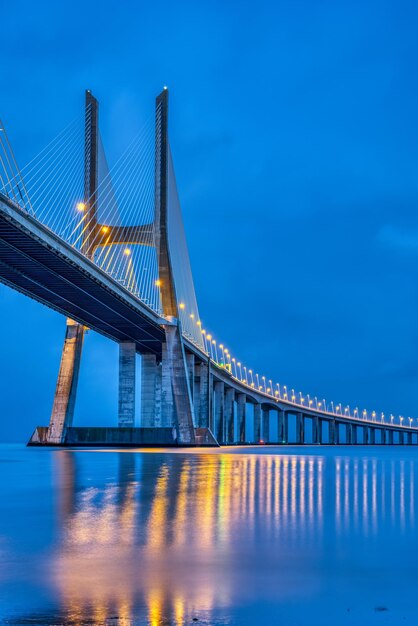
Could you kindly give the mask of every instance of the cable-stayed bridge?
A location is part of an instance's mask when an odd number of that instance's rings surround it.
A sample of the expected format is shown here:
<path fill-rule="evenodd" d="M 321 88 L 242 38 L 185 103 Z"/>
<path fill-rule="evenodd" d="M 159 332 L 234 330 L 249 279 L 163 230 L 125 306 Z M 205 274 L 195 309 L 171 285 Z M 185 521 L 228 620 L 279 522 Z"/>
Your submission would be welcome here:
<path fill-rule="evenodd" d="M 30 443 L 37 445 L 213 445 L 231 443 L 418 443 L 418 429 L 413 419 L 354 409 L 296 392 L 253 372 L 234 357 L 201 326 L 181 213 L 168 132 L 168 92 L 166 88 L 156 99 L 155 115 L 132 140 L 117 162 L 109 169 L 99 130 L 99 107 L 96 98 L 87 90 L 84 115 L 70 124 L 21 171 L 18 167 L 3 125 L 0 121 L 0 281 L 67 316 L 66 334 L 49 426 L 37 426 Z M 84 336 L 88 327 L 119 343 L 119 382 L 118 427 L 108 428 L 73 427 L 73 419 Z M 136 352 L 141 354 L 140 426 L 135 426 Z"/>

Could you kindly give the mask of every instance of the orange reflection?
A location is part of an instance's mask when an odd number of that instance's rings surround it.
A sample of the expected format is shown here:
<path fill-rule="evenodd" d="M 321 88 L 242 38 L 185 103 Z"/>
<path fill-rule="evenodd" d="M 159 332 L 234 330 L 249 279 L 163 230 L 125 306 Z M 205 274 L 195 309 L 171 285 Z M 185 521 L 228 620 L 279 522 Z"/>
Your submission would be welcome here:
<path fill-rule="evenodd" d="M 302 455 L 190 452 L 175 453 L 147 452 L 113 453 L 117 467 L 116 475 L 100 480 L 79 479 L 83 474 L 84 453 L 57 452 L 59 490 L 58 511 L 61 535 L 57 548 L 52 575 L 68 614 L 76 625 L 89 614 L 96 623 L 103 623 L 114 614 L 126 626 L 139 614 L 153 626 L 173 623 L 179 626 L 188 623 L 196 613 L 230 606 L 233 600 L 235 575 L 245 553 L 276 548 L 275 573 L 285 581 L 289 559 L 299 554 L 306 560 L 333 532 L 343 540 L 350 533 L 378 533 L 380 523 L 391 523 L 402 530 L 414 523 L 413 467 L 401 461 L 377 461 L 373 458 L 330 457 Z M 390 516 L 383 515 L 390 506 Z M 279 584 L 274 592 L 281 593 Z"/>

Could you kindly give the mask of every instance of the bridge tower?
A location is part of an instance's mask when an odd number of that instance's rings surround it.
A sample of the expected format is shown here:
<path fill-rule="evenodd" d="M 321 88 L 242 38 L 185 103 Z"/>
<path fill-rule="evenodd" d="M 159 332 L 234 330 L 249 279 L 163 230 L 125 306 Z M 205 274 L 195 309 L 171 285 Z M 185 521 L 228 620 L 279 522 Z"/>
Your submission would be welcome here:
<path fill-rule="evenodd" d="M 95 249 L 114 244 L 129 244 L 146 245 L 150 230 L 154 233 L 159 275 L 159 282 L 164 320 L 165 340 L 160 361 L 154 354 L 143 354 L 142 359 L 142 401 L 141 424 L 150 427 L 175 427 L 177 442 L 193 445 L 195 441 L 193 406 L 190 381 L 179 316 L 178 303 L 171 259 L 168 233 L 169 225 L 168 187 L 169 183 L 168 100 L 168 90 L 164 89 L 156 99 L 155 122 L 155 211 L 153 224 L 130 226 L 101 225 L 98 219 L 98 102 L 90 92 L 86 90 L 85 117 L 84 198 L 81 208 L 86 215 L 81 250 L 93 262 Z M 85 330 L 83 325 L 71 319 L 67 319 L 66 333 L 47 438 L 48 443 L 58 445 L 65 442 L 67 428 L 72 426 Z M 135 424 L 136 343 L 127 341 L 119 343 L 119 383 L 118 428 L 133 428 Z"/>
<path fill-rule="evenodd" d="M 47 437 L 50 444 L 59 444 L 64 441 L 67 427 L 72 425 L 74 414 L 85 327 L 81 324 L 68 318 L 64 343 Z M 88 89 L 85 95 L 85 135 L 84 168 L 84 198 L 81 207 L 86 215 L 86 224 L 81 247 L 82 251 L 89 250 L 91 239 L 96 229 L 97 221 L 98 154 L 98 102 Z M 89 256 L 93 258 L 94 252 L 91 252 Z"/>
<path fill-rule="evenodd" d="M 189 376 L 179 316 L 178 301 L 173 273 L 168 235 L 169 223 L 168 191 L 169 177 L 168 167 L 169 153 L 168 130 L 168 90 L 165 88 L 156 99 L 155 140 L 155 218 L 154 223 L 159 273 L 159 279 L 163 311 L 164 315 L 170 323 L 165 325 L 165 334 L 166 340 L 162 352 L 162 365 L 161 404 L 162 416 L 166 425 L 175 425 L 177 438 L 180 443 L 194 445 L 195 439 L 193 405 L 191 393 L 192 382 Z M 148 386 L 146 377 L 149 371 L 143 368 L 142 373 L 143 390 Z M 154 384 L 154 376 L 150 384 Z"/>

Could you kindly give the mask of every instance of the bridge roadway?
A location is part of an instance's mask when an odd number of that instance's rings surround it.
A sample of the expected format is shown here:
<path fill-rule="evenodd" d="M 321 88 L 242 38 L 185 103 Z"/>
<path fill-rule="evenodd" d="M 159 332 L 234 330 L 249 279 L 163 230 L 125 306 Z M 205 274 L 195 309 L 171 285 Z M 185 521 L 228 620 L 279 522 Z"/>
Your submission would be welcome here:
<path fill-rule="evenodd" d="M 135 342 L 138 353 L 153 353 L 161 358 L 161 346 L 165 336 L 161 323 L 168 324 L 167 320 L 162 320 L 157 314 L 91 261 L 44 225 L 0 193 L 0 280 L 8 285 L 92 329 L 118 342 L 127 341 Z"/>
<path fill-rule="evenodd" d="M 384 422 L 344 415 L 340 413 L 321 410 L 278 398 L 274 394 L 254 389 L 251 385 L 239 380 L 224 368 L 220 366 L 206 356 L 206 363 L 208 363 L 209 388 L 214 392 L 210 394 L 209 423 L 205 423 L 198 417 L 199 426 L 210 426 L 218 441 L 226 444 L 237 443 L 289 443 L 289 416 L 293 415 L 296 419 L 296 444 L 310 443 L 318 444 L 323 443 L 337 444 L 344 443 L 341 430 L 345 428 L 345 442 L 351 444 L 361 443 L 368 444 L 394 444 L 394 433 L 398 435 L 399 439 L 398 443 L 418 444 L 418 428 L 407 425 Z M 248 438 L 245 428 L 247 403 L 253 405 L 254 415 L 254 433 L 252 439 Z M 201 357 L 201 352 L 185 338 L 188 353 L 194 354 L 196 359 Z M 272 413 L 277 421 L 277 438 L 270 439 Z M 306 427 L 307 419 L 312 421 L 312 434 L 311 441 L 307 442 Z M 324 437 L 323 424 L 328 424 L 328 435 Z M 233 402 L 237 405 L 237 419 L 234 418 Z M 361 442 L 359 436 L 359 428 L 363 428 L 363 436 Z M 234 423 L 237 424 L 238 432 L 234 433 Z M 380 441 L 375 437 L 380 432 Z"/>
<path fill-rule="evenodd" d="M 134 342 L 138 353 L 155 357 L 156 362 L 162 358 L 162 346 L 165 340 L 164 327 L 172 323 L 155 312 L 77 250 L 5 196 L 0 193 L 0 281 L 117 342 Z M 246 407 L 248 403 L 254 405 L 254 443 L 262 438 L 268 443 L 270 411 L 276 411 L 278 422 L 278 442 L 288 442 L 288 417 L 292 414 L 296 415 L 297 443 L 304 443 L 305 419 L 311 419 L 313 426 L 313 443 L 323 443 L 322 424 L 329 423 L 328 443 L 339 443 L 339 428 L 345 425 L 348 443 L 356 443 L 358 426 L 362 426 L 367 434 L 362 441 L 374 443 L 376 431 L 383 432 L 384 443 L 393 443 L 393 433 L 406 433 L 407 443 L 418 443 L 418 428 L 355 418 L 295 404 L 258 390 L 232 376 L 230 372 L 216 364 L 185 336 L 184 341 L 189 369 L 197 425 L 211 428 L 218 441 L 224 443 L 240 442 L 249 443 L 246 431 Z M 235 421 L 238 425 L 238 432 L 233 431 Z M 233 417 L 236 402 L 237 420 Z"/>

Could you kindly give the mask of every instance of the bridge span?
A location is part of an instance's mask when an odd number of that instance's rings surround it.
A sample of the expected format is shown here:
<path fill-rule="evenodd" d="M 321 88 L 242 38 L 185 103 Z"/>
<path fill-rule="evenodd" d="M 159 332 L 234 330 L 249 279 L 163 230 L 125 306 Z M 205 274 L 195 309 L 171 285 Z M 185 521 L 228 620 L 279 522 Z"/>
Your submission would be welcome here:
<path fill-rule="evenodd" d="M 82 179 L 82 200 L 74 207 L 57 198 L 57 189 L 66 186 L 43 154 L 41 172 L 47 169 L 47 174 L 32 194 L 23 174 L 18 170 L 6 136 L 0 144 L 3 150 L 0 198 L 0 281 L 66 316 L 67 327 L 50 424 L 37 427 L 30 441 L 31 445 L 201 445 L 270 443 L 357 444 L 418 444 L 418 429 L 411 418 L 407 420 L 355 410 L 303 396 L 259 377 L 237 363 L 221 344 L 219 356 L 216 344 L 201 326 L 182 224 L 168 137 L 168 91 L 164 90 L 156 99 L 152 178 L 152 201 L 141 200 L 151 193 L 140 189 L 131 193 L 135 199 L 127 201 L 122 187 L 115 191 L 112 184 L 121 177 L 120 172 L 108 173 L 100 181 L 98 103 L 90 91 L 86 91 Z M 113 428 L 73 427 L 73 419 L 85 328 L 92 329 L 120 344 L 118 426 Z M 140 427 L 135 425 L 136 404 L 136 352 L 141 355 Z M 124 182 L 124 186 L 135 184 L 143 169 L 149 168 L 149 164 L 138 163 L 141 170 Z M 125 204 L 128 221 L 120 218 Z M 45 181 L 55 180 L 51 193 Z M 65 224 L 66 216 L 73 211 L 72 222 Z M 134 164 L 139 161 L 138 153 L 134 153 Z M 54 146 L 54 154 L 64 152 Z M 132 163 L 125 168 L 134 172 Z"/>

